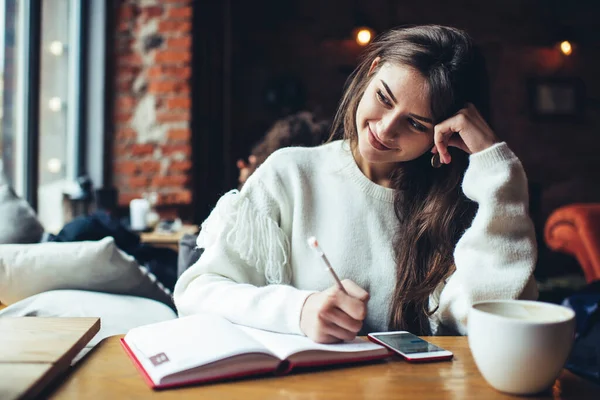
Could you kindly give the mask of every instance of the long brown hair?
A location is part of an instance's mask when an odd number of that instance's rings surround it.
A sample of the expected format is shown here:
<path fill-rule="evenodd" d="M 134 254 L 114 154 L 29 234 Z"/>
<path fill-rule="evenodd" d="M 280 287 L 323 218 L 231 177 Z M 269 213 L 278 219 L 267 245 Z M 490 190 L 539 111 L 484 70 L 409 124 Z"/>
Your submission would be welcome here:
<path fill-rule="evenodd" d="M 399 223 L 393 244 L 396 256 L 396 284 L 391 306 L 389 330 L 408 330 L 418 334 L 429 334 L 431 330 L 428 317 L 436 311 L 429 308 L 429 298 L 441 282 L 449 277 L 454 270 L 453 252 L 457 241 L 472 221 L 477 206 L 465 197 L 461 190 L 461 181 L 468 164 L 468 154 L 451 147 L 452 162 L 437 169 L 430 167 L 431 154 L 427 152 L 415 160 L 399 163 L 391 177 L 391 187 L 395 189 L 394 208 Z M 472 102 L 489 122 L 487 78 L 483 61 L 467 34 L 457 29 L 442 26 L 428 25 L 393 30 L 384 34 L 367 47 L 360 63 L 348 80 L 332 126 L 332 139 L 342 137 L 349 140 L 355 152 L 357 141 L 356 112 L 360 101 L 375 71 L 370 76 L 369 71 L 373 59 L 380 57 L 378 68 L 387 63 L 412 67 L 421 73 L 428 83 L 432 115 L 435 123 L 441 122 L 454 114 L 468 102 Z"/>

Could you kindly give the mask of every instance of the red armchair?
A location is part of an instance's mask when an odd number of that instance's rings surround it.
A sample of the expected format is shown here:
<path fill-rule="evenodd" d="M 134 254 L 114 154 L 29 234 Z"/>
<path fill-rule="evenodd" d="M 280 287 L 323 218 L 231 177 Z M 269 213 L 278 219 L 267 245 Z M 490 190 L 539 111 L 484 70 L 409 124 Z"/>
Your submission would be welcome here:
<path fill-rule="evenodd" d="M 581 203 L 564 206 L 555 210 L 546 221 L 544 234 L 546 243 L 550 249 L 573 255 L 582 267 L 587 283 L 600 279 L 600 203 L 593 203 L 585 204 Z"/>

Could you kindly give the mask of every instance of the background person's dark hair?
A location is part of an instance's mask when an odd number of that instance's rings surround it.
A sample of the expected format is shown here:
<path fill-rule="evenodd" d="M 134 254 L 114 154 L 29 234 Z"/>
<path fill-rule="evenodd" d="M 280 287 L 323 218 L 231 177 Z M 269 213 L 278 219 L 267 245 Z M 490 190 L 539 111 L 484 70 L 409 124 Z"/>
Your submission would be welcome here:
<path fill-rule="evenodd" d="M 251 162 L 245 166 L 247 175 L 246 178 L 267 159 L 267 157 L 280 148 L 296 146 L 311 147 L 319 145 L 326 141 L 329 133 L 330 125 L 330 121 L 324 119 L 320 120 L 316 120 L 313 113 L 307 111 L 303 111 L 290 115 L 275 122 L 265 135 L 263 139 L 252 148 L 250 155 Z M 240 187 L 244 184 L 241 181 Z"/>
<path fill-rule="evenodd" d="M 476 210 L 476 204 L 468 200 L 462 193 L 461 182 L 468 163 L 468 155 L 459 149 L 450 148 L 452 163 L 436 170 L 430 166 L 431 153 L 427 152 L 413 161 L 399 163 L 391 178 L 391 185 L 395 190 L 394 207 L 399 223 L 393 245 L 396 255 L 396 286 L 392 301 L 389 322 L 389 330 L 407 330 L 421 335 L 430 333 L 429 316 L 437 310 L 429 308 L 429 298 L 440 283 L 451 275 L 455 268 L 453 254 L 456 243 L 471 223 Z M 489 89 L 483 58 L 465 32 L 454 28 L 432 25 L 396 29 L 383 34 L 367 47 L 359 65 L 349 78 L 333 123 L 331 139 L 341 137 L 349 139 L 354 150 L 357 143 L 356 110 L 370 80 L 382 65 L 389 63 L 411 67 L 420 72 L 429 84 L 432 118 L 436 124 L 452 116 L 469 102 L 474 104 L 489 122 Z M 373 60 L 380 56 L 378 67 L 370 77 L 369 70 Z"/>

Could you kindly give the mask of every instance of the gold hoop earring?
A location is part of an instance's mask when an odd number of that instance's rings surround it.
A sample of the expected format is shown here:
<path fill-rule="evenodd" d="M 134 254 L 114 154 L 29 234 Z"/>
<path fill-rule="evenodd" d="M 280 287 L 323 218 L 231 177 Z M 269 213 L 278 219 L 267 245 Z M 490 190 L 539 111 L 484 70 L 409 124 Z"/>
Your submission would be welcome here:
<path fill-rule="evenodd" d="M 431 162 L 431 166 L 434 168 L 440 168 L 442 164 L 441 163 L 439 153 L 435 153 L 432 157 Z"/>

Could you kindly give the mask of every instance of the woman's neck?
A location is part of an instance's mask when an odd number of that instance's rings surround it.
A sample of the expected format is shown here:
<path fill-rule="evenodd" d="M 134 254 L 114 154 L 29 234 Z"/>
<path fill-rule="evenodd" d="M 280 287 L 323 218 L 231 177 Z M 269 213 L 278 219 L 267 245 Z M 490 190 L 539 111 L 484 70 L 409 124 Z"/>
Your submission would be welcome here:
<path fill-rule="evenodd" d="M 376 184 L 387 188 L 391 188 L 391 180 L 392 172 L 397 166 L 391 163 L 370 163 L 362 157 L 357 147 L 353 147 L 352 152 L 354 159 L 362 173 L 370 180 Z"/>

